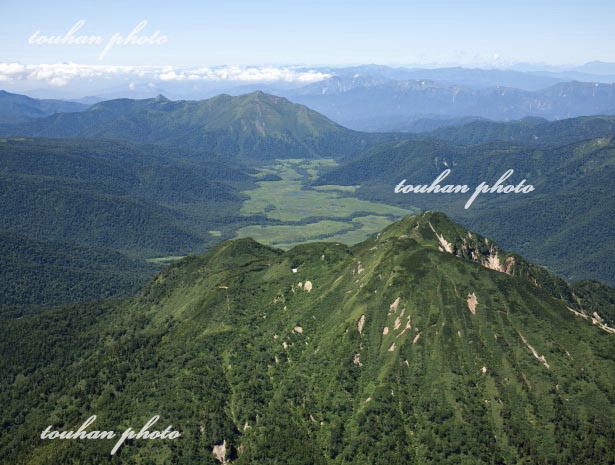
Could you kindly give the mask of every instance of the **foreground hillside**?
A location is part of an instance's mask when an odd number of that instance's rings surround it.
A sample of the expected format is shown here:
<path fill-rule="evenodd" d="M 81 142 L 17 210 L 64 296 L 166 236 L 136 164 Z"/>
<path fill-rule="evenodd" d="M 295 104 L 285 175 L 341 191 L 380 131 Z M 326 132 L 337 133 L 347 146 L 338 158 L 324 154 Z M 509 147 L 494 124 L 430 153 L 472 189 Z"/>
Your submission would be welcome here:
<path fill-rule="evenodd" d="M 6 334 L 0 342 L 0 456 L 5 464 L 76 463 L 286 464 L 545 464 L 606 464 L 615 461 L 615 333 L 602 322 L 602 294 L 592 301 L 592 286 L 586 286 L 580 299 L 564 281 L 512 254 L 501 251 L 494 243 L 451 222 L 442 214 L 428 213 L 403 219 L 353 248 L 332 242 L 302 245 L 285 252 L 242 239 L 220 243 L 201 257 L 186 258 L 163 271 L 134 299 L 47 310 L 37 315 L 1 321 Z M 108 455 L 115 441 L 41 441 L 38 434 L 51 423 L 58 430 L 74 429 L 92 414 L 98 414 L 97 429 L 123 429 L 142 425 L 154 415 L 183 433 L 176 441 L 132 441 L 111 459 Z"/>

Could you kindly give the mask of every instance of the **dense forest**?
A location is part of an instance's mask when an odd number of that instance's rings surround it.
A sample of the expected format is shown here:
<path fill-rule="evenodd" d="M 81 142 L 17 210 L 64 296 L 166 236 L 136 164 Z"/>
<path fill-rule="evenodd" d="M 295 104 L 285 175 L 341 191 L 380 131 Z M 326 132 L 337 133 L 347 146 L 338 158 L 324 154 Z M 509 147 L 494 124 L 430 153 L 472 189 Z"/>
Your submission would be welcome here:
<path fill-rule="evenodd" d="M 588 286 L 579 302 L 565 281 L 453 223 L 441 214 L 430 213 L 402 220 L 353 248 L 329 242 L 298 246 L 285 253 L 246 239 L 223 242 L 199 257 L 189 257 L 163 270 L 134 298 L 48 309 L 36 314 L 1 321 L 6 333 L 0 342 L 0 365 L 4 375 L 0 381 L 0 456 L 5 464 L 58 463 L 140 463 L 331 464 L 606 464 L 614 462 L 615 341 L 611 328 L 598 321 L 591 322 L 592 305 L 605 297 Z M 140 427 L 155 414 L 182 434 L 178 440 L 128 441 L 113 458 L 108 454 L 116 441 L 41 441 L 38 434 L 49 425 L 60 431 L 76 428 L 95 412 L 97 429 L 122 431 L 128 427 Z"/>
<path fill-rule="evenodd" d="M 204 250 L 221 238 L 231 237 L 238 225 L 251 224 L 255 219 L 238 214 L 243 198 L 239 190 L 251 186 L 253 181 L 246 168 L 217 160 L 215 156 L 173 149 L 122 142 L 68 139 L 9 139 L 0 140 L 0 216 L 3 226 L 0 254 L 2 261 L 2 288 L 0 306 L 20 304 L 53 304 L 122 295 L 135 290 L 146 282 L 159 267 L 146 262 L 149 258 L 184 255 Z M 212 236 L 211 230 L 217 231 L 218 236 Z"/>
<path fill-rule="evenodd" d="M 615 247 L 615 230 L 611 218 L 615 217 L 615 199 L 609 193 L 615 177 L 615 145 L 611 134 L 558 147 L 535 147 L 496 141 L 467 146 L 431 139 L 395 141 L 380 145 L 320 176 L 315 185 L 341 184 L 361 186 L 355 193 L 360 198 L 393 204 L 404 207 L 411 205 L 422 209 L 443 211 L 466 226 L 479 230 L 507 247 L 520 253 L 572 281 L 590 277 L 612 285 L 615 281 L 613 254 Z M 464 205 L 481 182 L 493 185 L 508 169 L 514 169 L 514 174 L 505 184 L 516 184 L 524 179 L 536 189 L 529 195 L 482 194 L 467 210 Z M 469 194 L 412 194 L 394 193 L 395 186 L 405 178 L 407 184 L 430 184 L 447 168 L 451 173 L 440 185 L 468 185 Z"/>

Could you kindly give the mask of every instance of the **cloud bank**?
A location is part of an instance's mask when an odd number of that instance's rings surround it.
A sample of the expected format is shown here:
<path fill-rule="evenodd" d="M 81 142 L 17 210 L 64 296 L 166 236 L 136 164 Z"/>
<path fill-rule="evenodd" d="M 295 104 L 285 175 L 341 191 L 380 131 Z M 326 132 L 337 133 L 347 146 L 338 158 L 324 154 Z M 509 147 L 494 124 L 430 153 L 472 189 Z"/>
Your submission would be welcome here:
<path fill-rule="evenodd" d="M 167 66 L 134 66 L 90 65 L 67 63 L 25 65 L 18 63 L 13 63 L 1 62 L 0 67 L 0 82 L 36 81 L 58 87 L 65 86 L 75 79 L 111 79 L 115 78 L 146 79 L 153 81 L 219 81 L 270 82 L 274 81 L 308 83 L 319 81 L 327 78 L 332 75 L 313 70 L 291 67 L 241 67 L 235 66 L 213 67 L 199 67 L 187 68 Z"/>

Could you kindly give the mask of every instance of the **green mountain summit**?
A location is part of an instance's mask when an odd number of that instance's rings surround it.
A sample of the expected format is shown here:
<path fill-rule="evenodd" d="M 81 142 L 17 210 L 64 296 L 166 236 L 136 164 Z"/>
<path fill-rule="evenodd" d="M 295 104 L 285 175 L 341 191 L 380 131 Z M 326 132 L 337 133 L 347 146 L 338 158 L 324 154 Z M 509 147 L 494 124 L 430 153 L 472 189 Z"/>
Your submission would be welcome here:
<path fill-rule="evenodd" d="M 444 214 L 429 212 L 401 220 L 354 247 L 329 242 L 300 245 L 286 252 L 244 238 L 220 243 L 200 257 L 188 257 L 163 270 L 135 298 L 49 309 L 35 315 L 1 321 L 6 335 L 0 343 L 1 369 L 0 456 L 4 464 L 64 463 L 107 463 L 114 441 L 44 441 L 38 436 L 50 423 L 57 430 L 75 429 L 95 413 L 97 430 L 141 426 L 155 414 L 183 434 L 177 441 L 131 441 L 113 459 L 114 463 L 343 464 L 606 464 L 615 461 L 612 445 L 615 434 L 615 335 L 588 286 L 581 297 L 561 279 L 450 221 Z"/>
<path fill-rule="evenodd" d="M 206 100 L 192 101 L 171 101 L 161 95 L 155 98 L 136 100 L 124 98 L 100 102 L 81 112 L 69 113 L 60 113 L 21 124 L 0 126 L 0 133 L 11 136 L 50 137 L 73 137 L 103 139 L 115 139 L 149 143 L 252 159 L 339 157 L 353 153 L 373 143 L 391 138 L 391 136 L 366 134 L 347 129 L 305 106 L 293 103 L 284 98 L 258 92 L 235 97 L 223 94 Z"/>

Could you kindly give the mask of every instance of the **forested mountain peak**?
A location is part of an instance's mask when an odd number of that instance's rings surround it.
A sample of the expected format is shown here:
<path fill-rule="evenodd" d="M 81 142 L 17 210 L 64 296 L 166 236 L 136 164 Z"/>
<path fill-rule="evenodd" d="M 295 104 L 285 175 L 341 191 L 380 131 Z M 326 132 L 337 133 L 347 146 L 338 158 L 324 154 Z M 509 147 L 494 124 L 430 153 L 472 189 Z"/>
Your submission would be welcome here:
<path fill-rule="evenodd" d="M 249 159 L 276 158 L 290 158 L 339 157 L 353 153 L 382 140 L 393 138 L 394 135 L 363 134 L 347 129 L 303 105 L 292 103 L 286 99 L 258 91 L 235 97 L 223 94 L 209 99 L 193 101 L 185 100 L 171 101 L 162 96 L 154 98 L 135 100 L 125 98 L 99 102 L 85 111 L 74 113 L 61 113 L 22 124 L 6 124 L 0 128 L 0 133 L 9 136 L 76 137 L 119 139 L 180 147 Z"/>
<path fill-rule="evenodd" d="M 50 423 L 75 427 L 94 412 L 100 417 L 97 427 L 111 429 L 120 424 L 137 424 L 151 411 L 182 432 L 181 439 L 150 444 L 138 440 L 124 446 L 117 463 L 132 463 L 164 456 L 173 464 L 219 463 L 220 457 L 235 464 L 453 464 L 471 458 L 472 462 L 592 464 L 614 460 L 613 451 L 603 446 L 615 435 L 611 419 L 615 413 L 615 335 L 594 306 L 609 301 L 608 295 L 587 284 L 579 300 L 564 282 L 437 213 L 429 212 L 399 221 L 353 248 L 337 243 L 309 243 L 283 252 L 244 238 L 220 243 L 199 257 L 188 257 L 161 271 L 138 296 L 118 301 L 51 309 L 34 315 L 2 320 L 7 336 L 0 341 L 0 393 L 3 399 L 0 451 L 5 456 L 13 447 L 9 439 L 17 435 L 30 444 L 15 454 L 13 464 L 36 463 L 40 458 L 66 464 L 76 454 L 94 464 L 109 453 L 114 441 L 73 441 L 41 443 L 37 434 Z"/>
<path fill-rule="evenodd" d="M 471 457 L 473 462 L 593 464 L 615 459 L 613 451 L 603 447 L 615 433 L 610 419 L 615 412 L 615 334 L 593 307 L 609 300 L 609 296 L 584 285 L 581 302 L 563 282 L 436 212 L 405 218 L 352 248 L 338 243 L 308 243 L 284 252 L 244 238 L 220 243 L 199 257 L 188 257 L 161 271 L 138 296 L 118 301 L 51 309 L 34 315 L 2 320 L 7 336 L 0 341 L 0 393 L 3 399 L 0 451 L 5 456 L 13 447 L 9 439 L 18 435 L 31 445 L 14 454 L 13 464 L 31 464 L 40 459 L 66 464 L 76 454 L 94 464 L 109 453 L 114 441 L 73 441 L 41 443 L 36 433 L 50 424 L 77 425 L 94 412 L 100 417 L 97 427 L 111 429 L 120 424 L 136 424 L 151 411 L 182 432 L 181 439 L 150 444 L 138 440 L 124 446 L 117 463 L 133 463 L 163 456 L 175 464 L 218 463 L 221 459 L 237 464 L 453 464 Z"/>

